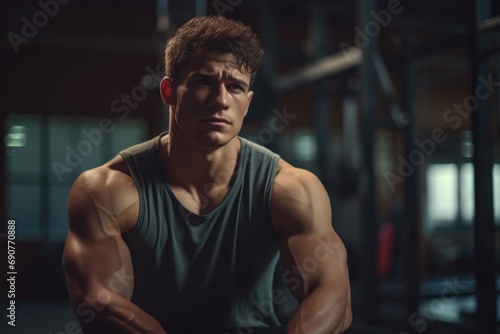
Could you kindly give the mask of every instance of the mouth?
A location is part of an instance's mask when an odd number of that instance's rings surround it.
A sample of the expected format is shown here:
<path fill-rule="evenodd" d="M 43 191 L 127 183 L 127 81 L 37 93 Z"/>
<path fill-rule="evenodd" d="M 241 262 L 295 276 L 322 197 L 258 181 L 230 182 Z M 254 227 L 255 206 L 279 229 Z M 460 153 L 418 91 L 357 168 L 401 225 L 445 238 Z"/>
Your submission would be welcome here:
<path fill-rule="evenodd" d="M 210 117 L 205 119 L 204 118 L 203 122 L 211 124 L 216 125 L 222 126 L 232 124 L 226 118 L 218 117 Z"/>

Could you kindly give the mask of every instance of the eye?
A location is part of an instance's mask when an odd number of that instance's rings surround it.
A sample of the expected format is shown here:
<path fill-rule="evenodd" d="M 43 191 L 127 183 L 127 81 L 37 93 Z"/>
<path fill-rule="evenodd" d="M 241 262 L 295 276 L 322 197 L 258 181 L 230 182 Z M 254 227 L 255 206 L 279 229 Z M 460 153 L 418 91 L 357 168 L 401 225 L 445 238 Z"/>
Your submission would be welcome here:
<path fill-rule="evenodd" d="M 194 84 L 201 86 L 210 86 L 211 84 L 211 80 L 208 78 L 199 78 L 194 81 Z"/>
<path fill-rule="evenodd" d="M 240 92 L 244 90 L 243 87 L 237 84 L 229 84 L 227 87 L 227 89 L 231 91 Z"/>

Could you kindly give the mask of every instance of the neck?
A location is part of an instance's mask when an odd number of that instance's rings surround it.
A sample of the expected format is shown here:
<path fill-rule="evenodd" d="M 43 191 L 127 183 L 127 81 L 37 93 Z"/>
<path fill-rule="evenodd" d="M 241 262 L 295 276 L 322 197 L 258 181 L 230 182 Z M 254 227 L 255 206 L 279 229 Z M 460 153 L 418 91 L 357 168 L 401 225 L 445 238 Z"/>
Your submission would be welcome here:
<path fill-rule="evenodd" d="M 162 145 L 164 152 L 164 165 L 167 171 L 166 177 L 169 184 L 181 187 L 185 189 L 204 192 L 211 191 L 206 187 L 213 188 L 228 187 L 232 181 L 237 162 L 240 149 L 240 141 L 235 137 L 223 146 L 203 146 L 189 141 L 176 135 L 175 133 L 170 133 L 162 138 Z"/>

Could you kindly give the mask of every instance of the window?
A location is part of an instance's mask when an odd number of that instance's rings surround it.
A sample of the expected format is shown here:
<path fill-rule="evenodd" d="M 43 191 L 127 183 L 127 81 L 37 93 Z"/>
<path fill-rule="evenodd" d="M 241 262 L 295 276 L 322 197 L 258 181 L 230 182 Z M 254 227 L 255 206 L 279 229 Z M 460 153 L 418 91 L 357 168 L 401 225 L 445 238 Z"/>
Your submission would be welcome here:
<path fill-rule="evenodd" d="M 26 114 L 10 114 L 7 119 L 7 132 L 5 140 L 7 156 L 7 212 L 9 219 L 16 219 L 16 234 L 19 239 L 41 240 L 50 237 L 63 238 L 67 232 L 67 202 L 70 189 L 77 176 L 85 170 L 98 166 L 112 158 L 122 149 L 145 140 L 147 135 L 147 128 L 144 121 L 137 119 L 129 119 L 108 123 L 102 123 L 104 119 L 88 117 L 84 118 L 55 116 L 45 116 Z"/>
<path fill-rule="evenodd" d="M 432 164 L 427 167 L 426 172 L 426 181 L 427 197 L 426 201 L 427 211 L 426 228 L 429 229 L 451 227 L 472 226 L 474 219 L 474 168 L 472 163 L 455 164 L 448 163 L 442 164 Z M 496 225 L 500 226 L 500 164 L 495 164 L 493 170 L 493 195 L 494 217 Z"/>

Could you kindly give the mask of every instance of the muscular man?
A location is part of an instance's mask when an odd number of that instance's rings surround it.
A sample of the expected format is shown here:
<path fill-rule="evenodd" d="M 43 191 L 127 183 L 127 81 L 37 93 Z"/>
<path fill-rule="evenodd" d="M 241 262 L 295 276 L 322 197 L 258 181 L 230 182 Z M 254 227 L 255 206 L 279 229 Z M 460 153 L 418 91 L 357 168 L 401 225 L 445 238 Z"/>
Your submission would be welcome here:
<path fill-rule="evenodd" d="M 169 131 L 149 141 L 127 149 L 107 163 L 80 175 L 72 188 L 69 200 L 69 229 L 64 254 L 64 263 L 72 305 L 85 333 L 197 333 L 222 332 L 250 333 L 259 329 L 281 326 L 273 308 L 286 300 L 286 295 L 272 284 L 278 260 L 283 266 L 282 280 L 300 303 L 283 328 L 288 333 L 341 333 L 351 325 L 350 290 L 344 245 L 332 227 L 329 197 L 318 178 L 306 170 L 295 168 L 270 151 L 238 136 L 253 95 L 250 86 L 261 61 L 262 51 L 253 32 L 240 23 L 220 17 L 193 18 L 180 28 L 166 47 L 166 76 L 161 83 L 161 97 L 170 107 Z"/>

